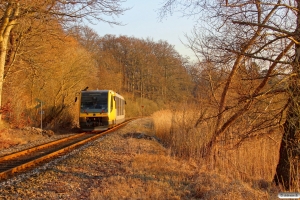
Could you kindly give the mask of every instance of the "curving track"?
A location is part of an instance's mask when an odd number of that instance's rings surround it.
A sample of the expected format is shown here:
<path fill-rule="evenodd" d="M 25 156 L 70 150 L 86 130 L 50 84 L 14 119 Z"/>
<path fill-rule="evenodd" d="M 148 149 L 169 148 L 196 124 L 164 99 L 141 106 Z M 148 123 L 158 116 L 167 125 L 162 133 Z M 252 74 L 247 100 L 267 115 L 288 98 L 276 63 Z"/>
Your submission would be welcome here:
<path fill-rule="evenodd" d="M 0 157 L 0 180 L 6 179 L 11 177 L 19 173 L 24 171 L 35 167 L 46 161 L 48 161 L 52 159 L 62 155 L 91 141 L 99 138 L 123 126 L 129 122 L 134 119 L 131 119 L 106 131 L 99 133 L 95 134 L 95 132 L 87 132 L 65 138 L 38 146 L 18 152 L 7 155 Z"/>

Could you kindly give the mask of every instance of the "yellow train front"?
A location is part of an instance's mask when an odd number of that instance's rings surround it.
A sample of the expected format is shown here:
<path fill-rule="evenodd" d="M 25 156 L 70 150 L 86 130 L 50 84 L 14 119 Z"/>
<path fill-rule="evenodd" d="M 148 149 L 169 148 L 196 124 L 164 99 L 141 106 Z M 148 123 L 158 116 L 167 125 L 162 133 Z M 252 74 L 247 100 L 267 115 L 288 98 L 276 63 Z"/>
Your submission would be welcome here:
<path fill-rule="evenodd" d="M 85 131 L 100 130 L 105 130 L 125 121 L 125 101 L 123 97 L 117 93 L 111 90 L 93 90 L 89 91 L 81 91 L 80 98 L 80 111 L 79 118 L 80 128 Z"/>

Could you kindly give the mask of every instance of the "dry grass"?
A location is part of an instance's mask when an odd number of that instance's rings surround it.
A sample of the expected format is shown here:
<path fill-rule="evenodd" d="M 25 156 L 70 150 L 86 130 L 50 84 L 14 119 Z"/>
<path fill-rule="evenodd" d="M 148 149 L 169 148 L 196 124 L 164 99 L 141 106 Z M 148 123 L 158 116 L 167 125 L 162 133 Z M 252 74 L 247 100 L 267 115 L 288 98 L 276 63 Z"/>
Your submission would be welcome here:
<path fill-rule="evenodd" d="M 202 199 L 220 200 L 231 199 L 237 200 L 240 199 L 254 199 L 252 200 L 261 199 L 268 199 L 269 195 L 265 192 L 254 189 L 247 184 L 241 181 L 233 179 L 230 179 L 226 176 L 220 174 L 216 172 L 211 172 L 206 171 L 200 172 L 195 182 L 194 191 L 195 189 L 197 196 L 195 197 Z"/>
<path fill-rule="evenodd" d="M 40 129 L 38 128 L 29 127 L 21 129 L 14 129 L 2 126 L 3 127 L 0 131 L 0 150 L 4 149 L 8 149 L 8 148 L 21 145 L 30 144 L 32 145 L 37 141 L 41 140 L 42 141 L 49 138 L 51 136 L 55 133 L 49 130 L 44 130 L 43 134 L 42 134 Z M 4 151 L 0 151 L 0 156 L 3 152 Z"/>
<path fill-rule="evenodd" d="M 171 142 L 171 134 L 172 118 L 173 115 L 171 111 L 169 110 L 164 110 L 156 112 L 152 115 L 153 120 L 154 118 L 155 126 L 155 132 L 156 136 L 162 140 L 162 141 L 168 143 L 170 140 Z"/>
<path fill-rule="evenodd" d="M 121 135 L 126 136 L 122 139 L 115 136 L 106 139 L 104 143 L 98 147 L 104 150 L 98 150 L 102 157 L 110 167 L 109 171 L 116 170 L 116 167 L 111 166 L 112 160 L 117 160 L 123 163 L 123 169 L 121 174 L 118 168 L 114 175 L 105 177 L 101 182 L 98 187 L 93 188 L 89 199 L 183 199 L 231 199 L 235 200 L 242 199 L 267 199 L 269 194 L 252 188 L 248 185 L 230 178 L 218 174 L 218 172 L 209 172 L 201 170 L 197 164 L 192 160 L 183 160 L 171 155 L 169 150 L 165 148 L 155 141 L 151 140 L 139 139 L 127 137 L 128 133 L 132 132 L 132 130 L 136 130 L 140 132 L 147 132 L 151 133 L 150 124 L 152 119 L 140 119 L 121 130 Z M 113 142 L 118 140 L 118 145 Z M 108 154 L 103 151 L 105 151 L 110 152 Z"/>
<path fill-rule="evenodd" d="M 225 146 L 219 145 L 219 150 L 218 161 L 217 166 L 224 172 L 234 177 L 238 177 L 244 180 L 264 180 L 270 183 L 273 179 L 276 171 L 277 162 L 278 164 L 279 155 L 280 141 L 281 137 L 278 132 L 264 135 L 258 138 L 254 138 L 243 143 L 238 147 L 227 145 Z"/>
<path fill-rule="evenodd" d="M 50 169 L 38 175 L 20 182 L 11 188 L 0 188 L 1 195 L 7 199 L 16 199 L 12 191 L 17 188 L 18 199 L 132 199 L 231 199 L 235 200 L 244 199 L 268 199 L 268 194 L 262 191 L 253 189 L 247 184 L 227 176 L 221 174 L 217 171 L 208 171 L 203 168 L 192 159 L 186 160 L 175 156 L 171 152 L 152 137 L 153 131 L 152 118 L 143 118 L 131 122 L 123 128 L 95 142 L 90 146 L 83 150 L 56 164 Z M 140 134 L 145 137 L 137 137 Z"/>
<path fill-rule="evenodd" d="M 166 110 L 155 112 L 152 116 L 154 123 L 155 130 L 156 136 L 162 140 L 162 142 L 172 149 L 172 152 L 176 155 L 182 157 L 193 158 L 202 157 L 202 149 L 203 145 L 209 141 L 211 137 L 211 128 L 208 123 L 202 124 L 202 126 L 196 128 L 194 127 L 196 120 L 195 116 L 198 116 L 198 112 L 194 110 L 187 110 L 183 112 Z"/>
<path fill-rule="evenodd" d="M 195 117 L 200 115 L 193 110 L 185 109 L 185 111 L 176 111 L 164 110 L 157 112 L 152 115 L 154 121 L 154 125 L 157 136 L 162 139 L 163 143 L 167 145 L 171 149 L 173 154 L 188 159 L 193 159 L 204 168 L 207 170 L 213 170 L 219 174 L 223 174 L 228 178 L 235 180 L 239 180 L 247 182 L 255 188 L 266 190 L 269 190 L 273 179 L 278 161 L 279 151 L 281 136 L 280 130 L 274 130 L 264 134 L 260 134 L 261 136 L 247 140 L 238 146 L 235 146 L 237 140 L 220 141 L 218 145 L 218 154 L 214 163 L 202 159 L 204 144 L 210 140 L 213 125 L 212 121 L 203 123 L 195 127 L 196 120 Z M 237 197 L 231 196 L 236 199 L 240 199 Z M 215 199 L 224 199 L 220 197 Z"/>
<path fill-rule="evenodd" d="M 27 136 L 23 136 L 19 134 L 15 134 L 13 133 L 15 132 L 10 129 L 3 129 L 1 130 L 0 131 L 0 149 L 9 148 L 11 146 L 24 144 L 28 143 L 28 138 Z"/>

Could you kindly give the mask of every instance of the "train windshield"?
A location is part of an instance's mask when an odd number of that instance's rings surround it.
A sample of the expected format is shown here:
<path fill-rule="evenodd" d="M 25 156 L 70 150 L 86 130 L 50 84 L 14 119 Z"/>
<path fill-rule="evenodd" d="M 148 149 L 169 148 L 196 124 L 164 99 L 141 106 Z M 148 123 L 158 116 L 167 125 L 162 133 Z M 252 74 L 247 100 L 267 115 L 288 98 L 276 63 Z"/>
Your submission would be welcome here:
<path fill-rule="evenodd" d="M 81 98 L 81 112 L 108 112 L 108 92 L 83 92 Z"/>

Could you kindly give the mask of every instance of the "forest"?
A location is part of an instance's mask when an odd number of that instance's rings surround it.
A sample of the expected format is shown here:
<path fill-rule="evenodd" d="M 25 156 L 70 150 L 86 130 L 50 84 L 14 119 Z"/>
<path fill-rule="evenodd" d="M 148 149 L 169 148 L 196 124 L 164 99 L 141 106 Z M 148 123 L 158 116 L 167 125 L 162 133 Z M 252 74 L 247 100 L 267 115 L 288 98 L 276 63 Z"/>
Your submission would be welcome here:
<path fill-rule="evenodd" d="M 110 35 L 100 36 L 86 25 L 81 26 L 70 23 L 65 26 L 60 19 L 40 19 L 33 16 L 24 16 L 24 20 L 19 23 L 12 28 L 8 41 L 3 78 L 2 107 L 2 118 L 13 126 L 36 125 L 40 123 L 40 104 L 43 103 L 44 114 L 43 118 L 44 124 L 50 126 L 69 126 L 76 125 L 76 113 L 71 112 L 79 105 L 75 105 L 74 99 L 82 89 L 88 86 L 90 90 L 112 89 L 126 97 L 128 103 L 127 116 L 141 116 L 141 106 L 143 106 L 144 114 L 148 115 L 166 106 L 171 102 L 180 102 L 190 98 L 192 85 L 188 72 L 188 62 L 177 53 L 173 46 L 164 41 L 154 41 L 150 39 L 141 39 L 125 36 L 118 36 Z M 10 5 L 2 4 L 3 8 Z"/>
<path fill-rule="evenodd" d="M 176 124 L 183 123 L 185 129 L 181 134 L 187 138 L 171 137 L 162 132 L 160 136 L 166 138 L 165 143 L 171 146 L 182 140 L 197 141 L 202 137 L 192 131 L 201 130 L 201 134 L 210 135 L 202 140 L 203 144 L 194 147 L 190 144 L 186 149 L 181 143 L 177 155 L 187 154 L 209 159 L 213 166 L 218 164 L 218 159 L 226 148 L 235 149 L 248 142 L 258 138 L 267 137 L 271 141 L 278 141 L 278 158 L 271 162 L 278 163 L 270 172 L 270 178 L 287 189 L 296 189 L 299 182 L 297 176 L 299 156 L 299 137 L 300 129 L 299 116 L 300 38 L 300 1 L 291 1 L 279 0 L 275 2 L 266 0 L 210 1 L 188 1 L 166 0 L 160 11 L 160 17 L 165 17 L 175 12 L 181 12 L 184 16 L 195 17 L 198 22 L 187 39 L 187 44 L 196 54 L 198 61 L 193 63 L 187 58 L 183 57 L 166 41 L 156 41 L 125 36 L 100 35 L 84 24 L 84 20 L 90 22 L 94 20 L 117 25 L 113 17 L 119 15 L 128 9 L 121 7 L 122 1 L 89 1 L 83 2 L 74 0 L 60 1 L 41 1 L 28 0 L 22 1 L 5 1 L 0 4 L 0 97 L 2 123 L 7 123 L 10 127 L 37 126 L 40 122 L 40 109 L 44 109 L 43 120 L 47 128 L 56 128 L 75 127 L 77 122 L 78 108 L 74 100 L 80 91 L 87 86 L 91 89 L 112 89 L 124 96 L 127 102 L 126 113 L 128 117 L 145 115 L 149 116 L 163 110 L 170 110 L 180 116 L 179 122 L 173 117 L 173 124 L 168 133 L 176 130 Z M 194 134 L 196 138 L 188 138 Z"/>
<path fill-rule="evenodd" d="M 5 77 L 3 105 L 3 120 L 15 125 L 30 125 L 25 123 L 39 124 L 40 100 L 44 105 L 45 114 L 43 118 L 45 124 L 52 124 L 56 126 L 67 126 L 76 121 L 76 114 L 73 118 L 74 113 L 70 113 L 77 105 L 74 100 L 77 94 L 87 86 L 92 90 L 112 89 L 123 95 L 127 102 L 127 117 L 141 116 L 141 106 L 144 106 L 144 115 L 148 115 L 173 103 L 178 103 L 192 98 L 192 88 L 193 84 L 188 72 L 187 62 L 175 51 L 173 46 L 164 41 L 155 42 L 151 40 L 146 40 L 123 36 L 118 37 L 111 35 L 100 36 L 88 27 L 76 27 L 66 32 L 60 29 L 57 30 L 63 39 L 59 38 L 53 38 L 54 42 L 48 40 L 52 45 L 45 45 L 42 40 L 39 44 L 40 36 L 30 38 L 26 43 L 38 46 L 32 50 L 21 49 L 18 51 L 30 51 L 29 54 L 24 53 L 24 57 L 20 56 L 14 60 L 14 64 L 5 71 Z M 17 69 L 17 65 L 22 65 L 22 69 Z"/>

